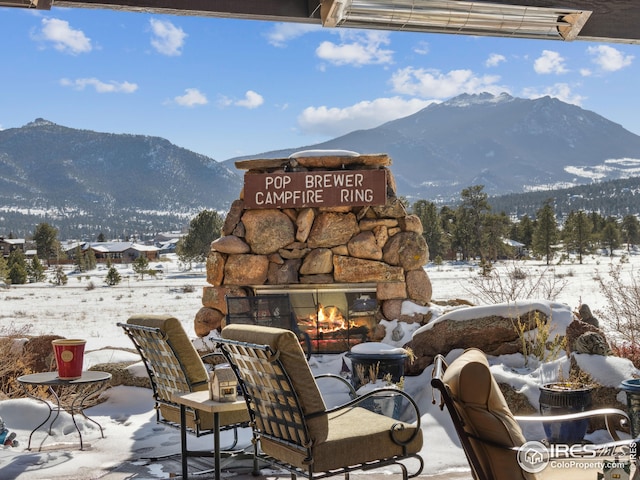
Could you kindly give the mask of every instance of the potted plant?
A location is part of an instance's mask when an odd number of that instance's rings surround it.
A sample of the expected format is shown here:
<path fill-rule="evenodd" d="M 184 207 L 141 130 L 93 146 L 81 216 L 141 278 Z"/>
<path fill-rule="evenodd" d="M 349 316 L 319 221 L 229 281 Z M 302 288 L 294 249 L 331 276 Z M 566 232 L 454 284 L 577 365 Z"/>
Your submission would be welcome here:
<path fill-rule="evenodd" d="M 399 381 L 394 381 L 390 373 L 385 374 L 381 379 L 377 377 L 378 373 L 379 365 L 369 366 L 369 372 L 365 372 L 363 367 L 356 368 L 356 374 L 360 379 L 360 388 L 355 392 L 360 396 L 381 388 L 391 388 L 403 390 L 404 386 L 404 377 L 400 377 Z M 392 418 L 399 419 L 402 397 L 391 392 L 386 391 L 362 401 L 361 406 L 375 412 Z"/>
<path fill-rule="evenodd" d="M 592 393 L 595 383 L 588 374 L 584 373 L 577 366 L 571 368 L 569 378 L 564 378 L 561 371 L 557 381 L 540 386 L 540 393 L 539 402 L 541 415 L 545 416 L 584 412 L 592 408 Z M 579 419 L 570 421 L 554 422 L 544 422 L 544 427 L 549 443 L 573 444 L 582 442 L 588 427 L 589 419 Z"/>

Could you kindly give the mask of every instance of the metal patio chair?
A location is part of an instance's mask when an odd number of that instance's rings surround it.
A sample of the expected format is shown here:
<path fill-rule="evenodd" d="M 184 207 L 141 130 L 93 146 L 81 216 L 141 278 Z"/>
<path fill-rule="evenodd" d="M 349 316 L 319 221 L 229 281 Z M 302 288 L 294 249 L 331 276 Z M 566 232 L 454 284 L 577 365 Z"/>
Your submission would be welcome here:
<path fill-rule="evenodd" d="M 180 407 L 171 400 L 172 393 L 208 390 L 209 373 L 203 361 L 178 319 L 169 315 L 136 315 L 129 318 L 126 323 L 117 323 L 130 338 L 141 357 L 149 377 L 155 402 L 157 422 L 180 428 Z M 187 409 L 187 430 L 198 436 L 214 433 L 214 421 L 213 414 L 193 409 Z M 230 449 L 234 449 L 238 438 L 237 427 L 248 427 L 249 415 L 247 411 L 220 414 L 220 430 L 234 429 L 234 442 Z"/>
<path fill-rule="evenodd" d="M 288 470 L 294 479 L 297 475 L 318 479 L 343 474 L 347 480 L 351 471 L 368 470 L 393 465 L 401 469 L 404 480 L 419 475 L 423 467 L 423 461 L 419 454 L 423 443 L 419 412 L 416 404 L 408 394 L 400 390 L 386 388 L 376 391 L 382 394 L 393 394 L 405 400 L 407 421 L 397 420 L 359 406 L 360 402 L 376 397 L 376 392 L 365 394 L 337 407 L 327 408 L 297 337 L 291 330 L 251 325 L 233 324 L 222 329 L 221 349 L 238 376 L 251 418 L 251 424 L 259 458 L 273 465 Z M 410 475 L 407 467 L 402 461 L 419 466 Z"/>
<path fill-rule="evenodd" d="M 448 366 L 442 355 L 436 356 L 431 384 L 433 388 L 441 391 L 440 409 L 447 408 L 475 480 L 534 480 L 548 478 L 554 473 L 553 469 L 538 472 L 537 463 L 528 460 L 545 461 L 552 460 L 553 449 L 549 449 L 543 440 L 530 443 L 525 437 L 519 423 L 528 422 L 546 422 L 565 421 L 593 417 L 604 417 L 607 431 L 613 440 L 609 443 L 593 446 L 593 448 L 610 449 L 621 457 L 629 455 L 633 440 L 620 440 L 616 427 L 623 431 L 630 417 L 623 411 L 611 408 L 594 410 L 571 414 L 551 416 L 513 416 L 496 381 L 491 372 L 485 355 L 480 349 L 470 348 Z M 591 458 L 591 447 L 583 452 L 586 458 Z M 532 455 L 540 455 L 538 460 Z M 525 449 L 519 448 L 526 444 Z"/>

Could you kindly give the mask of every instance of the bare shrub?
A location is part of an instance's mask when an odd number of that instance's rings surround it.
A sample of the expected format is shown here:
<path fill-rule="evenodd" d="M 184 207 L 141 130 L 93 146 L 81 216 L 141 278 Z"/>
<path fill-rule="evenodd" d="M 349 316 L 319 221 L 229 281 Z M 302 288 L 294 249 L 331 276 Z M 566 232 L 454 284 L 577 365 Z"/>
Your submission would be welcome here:
<path fill-rule="evenodd" d="M 23 341 L 28 333 L 30 326 L 21 327 L 19 330 L 12 325 L 7 327 L 0 327 L 0 350 L 2 353 L 2 362 L 0 362 L 0 391 L 4 394 L 5 398 L 17 398 L 25 396 L 22 388 L 16 380 L 18 376 L 33 373 L 29 365 L 33 365 L 33 354 L 26 354 L 23 348 Z"/>
<path fill-rule="evenodd" d="M 640 368 L 640 345 L 616 341 L 612 341 L 610 345 L 613 353 L 616 357 L 625 358 L 631 361 L 636 368 Z"/>
<path fill-rule="evenodd" d="M 632 268 L 626 276 L 622 267 L 626 262 L 622 260 L 618 264 L 611 263 L 607 275 L 602 275 L 596 272 L 596 278 L 602 294 L 606 300 L 606 307 L 597 311 L 599 317 L 607 319 L 606 325 L 610 327 L 620 339 L 631 344 L 635 348 L 639 348 L 640 338 L 640 283 Z"/>
<path fill-rule="evenodd" d="M 540 298 L 548 300 L 555 300 L 562 292 L 567 285 L 568 281 L 555 275 L 552 268 L 544 268 L 541 272 L 528 273 L 515 263 L 503 271 L 494 268 L 485 275 L 477 275 L 469 278 L 470 287 L 462 287 L 469 293 L 477 297 L 483 302 L 490 304 L 513 302 L 519 300 L 526 300 L 534 298 Z"/>
<path fill-rule="evenodd" d="M 519 340 L 521 348 L 525 361 L 525 366 L 529 366 L 529 357 L 533 356 L 542 363 L 552 361 L 558 358 L 561 352 L 565 351 L 566 341 L 565 336 L 557 333 L 553 334 L 554 326 L 549 318 L 548 322 L 540 316 L 539 312 L 535 312 L 534 316 L 536 328 L 532 331 L 528 330 L 528 323 L 519 317 L 515 320 L 514 324 Z"/>

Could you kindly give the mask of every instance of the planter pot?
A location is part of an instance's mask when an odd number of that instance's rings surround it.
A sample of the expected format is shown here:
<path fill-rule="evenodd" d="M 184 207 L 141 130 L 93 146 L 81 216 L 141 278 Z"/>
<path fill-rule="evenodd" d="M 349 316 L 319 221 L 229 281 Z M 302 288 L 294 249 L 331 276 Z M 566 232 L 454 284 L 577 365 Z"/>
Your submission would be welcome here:
<path fill-rule="evenodd" d="M 52 341 L 53 350 L 55 355 L 58 372 L 58 377 L 63 380 L 72 380 L 80 378 L 82 376 L 84 352 L 86 341 L 82 339 L 57 339 Z"/>
<path fill-rule="evenodd" d="M 640 379 L 630 379 L 622 381 L 622 390 L 626 392 L 628 413 L 631 421 L 631 434 L 632 438 L 637 438 L 640 434 Z"/>
<path fill-rule="evenodd" d="M 357 390 L 363 385 L 359 377 L 356 373 L 357 369 L 363 369 L 364 373 L 365 381 L 375 382 L 376 379 L 369 378 L 370 367 L 378 367 L 378 372 L 377 379 L 382 379 L 386 374 L 390 374 L 392 382 L 397 383 L 404 375 L 404 369 L 405 361 L 408 355 L 403 353 L 398 353 L 390 354 L 386 353 L 378 354 L 348 352 L 345 357 L 350 358 L 352 366 L 352 375 L 351 380 L 353 387 Z"/>
<path fill-rule="evenodd" d="M 400 395 L 395 395 L 391 393 L 386 393 L 371 397 L 363 401 L 357 405 L 369 410 L 397 420 L 400 419 L 403 397 Z"/>
<path fill-rule="evenodd" d="M 541 386 L 539 401 L 541 415 L 545 416 L 578 413 L 591 409 L 592 403 L 592 388 L 579 386 L 566 383 L 554 383 Z M 580 419 L 562 422 L 544 423 L 544 427 L 547 438 L 550 443 L 571 444 L 581 443 L 589 425 L 589 419 Z"/>

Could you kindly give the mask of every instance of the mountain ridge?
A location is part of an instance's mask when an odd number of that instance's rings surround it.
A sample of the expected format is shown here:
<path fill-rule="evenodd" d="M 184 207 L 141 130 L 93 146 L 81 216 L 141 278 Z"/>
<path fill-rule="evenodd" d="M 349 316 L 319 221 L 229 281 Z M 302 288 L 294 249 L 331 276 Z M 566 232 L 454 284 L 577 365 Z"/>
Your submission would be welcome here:
<path fill-rule="evenodd" d="M 10 228 L 18 232 L 32 232 L 35 224 L 45 221 L 59 225 L 66 237 L 94 236 L 101 232 L 111 238 L 124 238 L 132 232 L 144 233 L 182 229 L 201 209 L 212 209 L 224 213 L 242 190 L 242 172 L 235 168 L 235 161 L 256 158 L 282 158 L 301 150 L 315 149 L 350 150 L 366 153 L 384 153 L 390 156 L 398 193 L 411 201 L 426 199 L 439 204 L 454 203 L 463 189 L 472 185 L 484 185 L 486 194 L 494 196 L 540 190 L 545 191 L 608 180 L 640 176 L 640 137 L 595 113 L 550 97 L 531 100 L 509 96 L 485 94 L 461 94 L 442 103 L 431 105 L 409 116 L 387 122 L 371 129 L 357 130 L 321 143 L 233 158 L 222 162 L 177 146 L 163 138 L 143 135 L 103 133 L 65 127 L 39 117 L 22 127 L 0 131 L 0 216 L 5 236 Z"/>
<path fill-rule="evenodd" d="M 355 131 L 322 143 L 235 158 L 221 163 L 228 164 L 242 159 L 283 157 L 297 150 L 312 149 L 348 149 L 363 153 L 382 152 L 389 154 L 393 161 L 392 169 L 401 193 L 411 198 L 428 198 L 448 201 L 463 188 L 473 184 L 484 183 L 489 194 L 515 193 L 540 187 L 546 189 L 553 185 L 563 186 L 590 183 L 587 173 L 602 170 L 606 162 L 630 158 L 640 163 L 640 137 L 595 113 L 550 97 L 530 100 L 503 94 L 497 96 L 486 94 L 463 94 L 441 103 L 432 104 L 409 116 L 387 122 L 372 129 Z M 602 179 L 626 176 L 625 171 L 613 171 L 609 177 L 601 175 Z M 582 178 L 576 178 L 576 172 L 584 171 Z M 570 173 L 564 167 L 573 167 Z"/>

